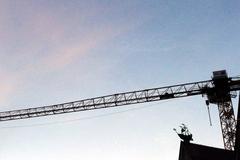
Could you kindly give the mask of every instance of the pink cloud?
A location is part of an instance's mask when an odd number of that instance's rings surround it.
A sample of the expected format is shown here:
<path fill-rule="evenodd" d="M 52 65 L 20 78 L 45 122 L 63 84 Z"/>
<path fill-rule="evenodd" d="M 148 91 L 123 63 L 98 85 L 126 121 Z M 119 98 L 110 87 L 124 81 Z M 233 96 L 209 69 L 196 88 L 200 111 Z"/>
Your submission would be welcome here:
<path fill-rule="evenodd" d="M 5 18 L 9 15 L 16 16 L 24 22 L 18 27 L 9 29 L 5 28 L 4 33 L 9 36 L 2 39 L 4 45 L 9 46 L 11 52 L 17 52 L 11 56 L 14 57 L 18 60 L 19 54 L 23 55 L 25 63 L 21 66 L 18 67 L 24 70 L 33 70 L 34 68 L 38 70 L 42 67 L 48 67 L 49 70 L 56 70 L 72 63 L 81 56 L 90 53 L 92 49 L 104 45 L 108 41 L 117 36 L 124 33 L 138 25 L 133 19 L 127 17 L 121 20 L 114 20 L 107 22 L 106 21 L 98 25 L 89 23 L 88 18 L 98 17 L 102 11 L 106 10 L 106 8 L 99 6 L 96 8 L 94 7 L 81 11 L 81 15 L 71 15 L 72 17 L 67 16 L 62 12 L 58 10 L 53 10 L 50 8 L 44 8 L 25 1 L 24 3 L 18 3 L 14 5 L 21 14 L 17 15 L 14 11 L 14 14 L 6 10 L 2 11 Z M 17 47 L 17 49 L 11 49 L 15 42 Z M 9 20 L 5 20 L 2 24 L 6 24 Z M 72 18 L 75 20 L 68 20 Z M 17 45 L 22 44 L 21 47 Z M 88 23 L 85 23 L 87 19 Z"/>
<path fill-rule="evenodd" d="M 15 75 L 5 71 L 1 70 L 0 71 L 1 80 L 0 87 L 0 104 L 3 105 L 3 104 L 6 105 L 9 101 L 12 95 L 17 89 L 18 84 L 18 80 L 21 80 L 16 78 L 20 78 L 20 75 L 19 77 Z"/>
<path fill-rule="evenodd" d="M 5 70 L 1 70 L 0 73 L 1 77 L 2 77 L 0 85 L 0 102 L 5 105 L 11 102 L 11 97 L 15 94 L 17 89 L 18 91 L 22 86 L 19 84 L 23 84 L 28 81 L 27 77 L 32 74 L 38 72 L 44 75 L 44 72 L 54 72 L 62 69 L 80 60 L 82 55 L 84 56 L 91 53 L 91 49 L 98 47 L 105 44 L 106 42 L 127 31 L 129 26 L 119 26 L 121 25 L 115 26 L 113 25 L 105 26 L 94 31 L 93 30 L 89 33 L 85 34 L 88 35 L 83 38 L 79 37 L 74 38 L 71 42 L 65 43 L 61 42 L 61 39 L 64 39 L 64 34 L 62 31 L 61 27 L 59 28 L 56 26 L 51 25 L 52 28 L 56 28 L 53 35 L 50 35 L 49 42 L 58 46 L 52 47 L 51 52 L 46 53 L 48 54 L 39 55 L 39 59 L 34 59 L 36 55 L 33 50 L 33 54 L 29 53 L 33 49 L 29 48 L 29 52 L 25 55 L 20 57 L 27 60 L 25 65 L 19 67 L 18 71 L 10 71 L 5 65 Z M 13 54 L 12 62 L 17 64 L 19 59 L 17 54 Z M 35 62 L 28 63 L 27 58 L 29 57 L 30 60 L 35 61 Z M 44 33 L 44 29 L 40 31 Z M 14 60 L 14 55 L 15 57 L 16 60 Z M 35 49 L 40 49 L 40 47 Z"/>
<path fill-rule="evenodd" d="M 75 62 L 76 61 L 82 56 L 90 53 L 92 48 L 93 49 L 102 45 L 105 45 L 105 41 L 106 42 L 120 34 L 120 33 L 125 31 L 126 28 L 121 28 L 111 27 L 113 28 L 109 28 L 106 30 L 102 30 L 92 31 L 92 32 L 88 34 L 88 36 L 83 39 L 79 39 L 73 44 L 67 44 L 55 50 L 55 53 L 53 53 L 45 57 L 44 61 L 43 62 L 45 67 L 46 66 L 50 67 L 50 69 L 60 69 L 65 66 Z"/>
<path fill-rule="evenodd" d="M 5 9 L 1 10 L 4 6 L 2 1 L 0 1 L 0 34 L 1 38 L 0 40 L 6 49 L 5 45 L 11 48 L 11 59 L 6 66 L 0 68 L 8 68 L 8 66 L 18 69 L 11 72 L 11 69 L 0 70 L 1 77 L 5 77 L 1 80 L 0 87 L 0 103 L 7 102 L 10 98 L 20 86 L 19 85 L 28 81 L 28 76 L 36 73 L 44 75 L 47 72 L 51 72 L 60 71 L 64 68 L 77 62 L 81 61 L 81 56 L 85 56 L 91 53 L 92 49 L 106 45 L 108 41 L 110 41 L 120 35 L 125 33 L 139 25 L 133 20 L 126 18 L 126 20 L 110 22 L 106 22 L 92 27 L 91 24 L 86 24 L 83 17 L 93 17 L 98 15 L 98 11 L 94 11 L 82 13 L 81 17 L 77 17 L 78 21 L 69 24 L 65 17 L 50 10 L 46 10 L 42 11 L 41 9 L 36 10 L 33 15 L 29 10 L 27 15 L 19 15 L 19 18 L 24 20 L 23 26 L 18 26 L 8 29 L 8 24 L 10 23 L 7 17 L 13 13 Z M 25 63 L 19 63 L 20 60 Z M 25 8 L 20 7 L 23 11 Z M 13 48 L 16 44 L 17 48 Z M 3 35 L 5 39 L 2 39 Z"/>

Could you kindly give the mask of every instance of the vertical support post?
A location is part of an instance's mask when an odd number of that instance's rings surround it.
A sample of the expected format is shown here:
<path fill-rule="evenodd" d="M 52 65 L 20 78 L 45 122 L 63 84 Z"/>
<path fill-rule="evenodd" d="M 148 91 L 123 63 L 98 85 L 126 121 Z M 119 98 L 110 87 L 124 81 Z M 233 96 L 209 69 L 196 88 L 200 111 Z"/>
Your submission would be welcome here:
<path fill-rule="evenodd" d="M 238 107 L 237 122 L 236 128 L 235 143 L 234 152 L 235 156 L 235 160 L 240 160 L 240 93 L 239 91 L 239 96 Z"/>
<path fill-rule="evenodd" d="M 232 102 L 230 98 L 228 99 L 230 100 L 226 100 L 222 99 L 222 101 L 218 103 L 219 116 L 221 125 L 222 133 L 223 137 L 224 147 L 226 150 L 234 150 L 235 142 L 236 124 L 236 122 L 234 114 Z"/>

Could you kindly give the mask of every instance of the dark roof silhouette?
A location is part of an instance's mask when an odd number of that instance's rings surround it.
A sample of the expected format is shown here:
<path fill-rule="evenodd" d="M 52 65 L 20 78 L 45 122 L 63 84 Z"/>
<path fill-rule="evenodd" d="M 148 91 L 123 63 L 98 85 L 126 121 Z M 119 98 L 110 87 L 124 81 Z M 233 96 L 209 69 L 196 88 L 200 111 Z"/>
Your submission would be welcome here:
<path fill-rule="evenodd" d="M 179 160 L 230 160 L 234 158 L 234 152 L 232 151 L 207 146 L 201 145 L 196 144 L 188 143 L 181 141 L 180 148 L 179 156 Z"/>

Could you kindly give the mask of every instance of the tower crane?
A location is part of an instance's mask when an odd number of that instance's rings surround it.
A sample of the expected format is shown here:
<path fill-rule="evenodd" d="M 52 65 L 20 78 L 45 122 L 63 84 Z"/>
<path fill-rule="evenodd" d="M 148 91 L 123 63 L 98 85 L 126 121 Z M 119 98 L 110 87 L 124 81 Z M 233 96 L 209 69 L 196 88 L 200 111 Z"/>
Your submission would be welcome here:
<path fill-rule="evenodd" d="M 70 102 L 59 104 L 52 105 L 33 108 L 22 109 L 0 112 L 0 121 L 6 121 L 22 119 L 38 117 L 59 114 L 91 110 L 114 107 L 133 104 L 149 102 L 178 98 L 199 95 L 206 95 L 207 99 L 205 104 L 216 104 L 218 107 L 220 120 L 223 139 L 224 146 L 226 150 L 234 150 L 236 136 L 236 130 L 237 122 L 234 115 L 233 105 L 231 99 L 237 97 L 236 91 L 240 90 L 240 77 L 228 77 L 227 73 L 224 69 L 219 71 L 214 71 L 211 79 L 210 80 L 181 84 L 162 87 L 127 92 L 86 99 Z"/>

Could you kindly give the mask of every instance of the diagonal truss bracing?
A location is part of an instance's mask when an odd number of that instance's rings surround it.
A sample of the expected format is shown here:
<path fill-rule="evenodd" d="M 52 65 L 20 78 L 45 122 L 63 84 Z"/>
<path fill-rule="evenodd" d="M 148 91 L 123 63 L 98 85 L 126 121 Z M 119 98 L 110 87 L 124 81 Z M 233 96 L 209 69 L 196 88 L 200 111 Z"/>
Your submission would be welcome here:
<path fill-rule="evenodd" d="M 222 101 L 218 103 L 219 116 L 220 118 L 221 127 L 223 138 L 224 145 L 225 149 L 230 150 L 234 150 L 235 142 L 236 124 L 236 120 L 235 120 L 233 107 L 231 99 L 229 97 L 229 101 L 222 100 Z"/>
<path fill-rule="evenodd" d="M 213 88 L 213 83 L 211 79 L 207 81 L 203 81 L 183 84 L 164 87 L 148 89 L 136 91 L 115 94 L 99 97 L 87 99 L 66 103 L 59 104 L 40 107 L 24 109 L 10 111 L 0 112 L 0 121 L 5 121 L 30 118 L 45 116 L 72 112 L 76 112 L 90 110 L 120 106 L 132 104 L 148 102 L 157 101 L 174 98 L 178 98 L 183 97 L 196 95 L 205 93 L 206 89 L 210 89 Z"/>

